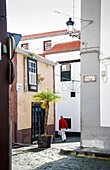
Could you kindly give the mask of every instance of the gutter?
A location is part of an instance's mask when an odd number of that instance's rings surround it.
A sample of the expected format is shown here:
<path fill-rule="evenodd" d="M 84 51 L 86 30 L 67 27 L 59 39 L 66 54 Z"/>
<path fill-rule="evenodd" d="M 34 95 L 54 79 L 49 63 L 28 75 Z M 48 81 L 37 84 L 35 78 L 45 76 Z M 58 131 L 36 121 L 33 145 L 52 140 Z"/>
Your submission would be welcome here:
<path fill-rule="evenodd" d="M 17 53 L 24 55 L 24 56 L 32 58 L 37 60 L 38 61 L 48 64 L 54 66 L 58 63 L 56 62 L 54 62 L 46 58 L 44 58 L 38 55 L 36 55 L 32 57 L 30 56 L 30 52 L 27 51 L 18 47 L 17 47 L 15 51 Z"/>

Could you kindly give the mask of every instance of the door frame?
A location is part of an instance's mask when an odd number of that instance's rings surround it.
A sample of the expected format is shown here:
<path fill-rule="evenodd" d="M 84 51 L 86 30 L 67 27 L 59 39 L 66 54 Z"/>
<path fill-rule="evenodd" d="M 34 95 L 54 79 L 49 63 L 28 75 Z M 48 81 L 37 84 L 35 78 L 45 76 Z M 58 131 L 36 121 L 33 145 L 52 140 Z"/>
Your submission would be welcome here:
<path fill-rule="evenodd" d="M 40 134 L 44 134 L 44 124 L 45 110 L 41 108 L 41 103 L 37 103 L 37 104 L 32 103 L 31 110 L 31 141 L 33 142 L 39 139 L 38 138 L 38 137 Z M 38 120 L 40 124 L 40 130 L 39 128 L 39 127 L 35 127 L 36 125 L 35 126 L 36 122 L 38 124 L 35 120 L 36 118 Z M 38 108 L 38 113 L 35 112 L 37 111 L 33 111 L 33 107 L 34 109 Z M 34 129 L 34 138 L 33 135 L 33 127 Z M 34 122 L 33 120 L 33 113 L 34 115 Z M 37 135 L 36 132 L 36 131 L 38 131 Z M 39 110 L 40 107 L 40 112 Z M 42 117 L 41 115 L 42 112 Z M 38 132 L 40 131 L 41 133 Z M 43 129 L 42 127 L 43 125 Z M 34 123 L 34 126 L 33 124 Z"/>

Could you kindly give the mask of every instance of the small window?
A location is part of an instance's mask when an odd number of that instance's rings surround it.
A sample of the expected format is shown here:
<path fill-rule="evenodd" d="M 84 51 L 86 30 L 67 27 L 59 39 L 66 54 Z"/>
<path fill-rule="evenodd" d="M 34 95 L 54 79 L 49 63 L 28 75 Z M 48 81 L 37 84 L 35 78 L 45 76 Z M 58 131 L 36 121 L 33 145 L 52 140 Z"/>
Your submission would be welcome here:
<path fill-rule="evenodd" d="M 71 92 L 71 97 L 76 97 L 76 93 L 75 92 Z"/>
<path fill-rule="evenodd" d="M 51 40 L 47 40 L 49 41 L 44 41 L 43 44 L 43 50 L 45 51 L 50 49 L 51 47 Z"/>
<path fill-rule="evenodd" d="M 72 64 L 69 63 L 61 65 L 61 81 L 71 81 L 71 65 Z"/>
<path fill-rule="evenodd" d="M 28 90 L 31 91 L 37 91 L 37 61 L 32 59 L 28 59 Z"/>
<path fill-rule="evenodd" d="M 27 43 L 23 44 L 21 44 L 21 48 L 23 48 L 27 50 L 29 50 L 29 44 Z"/>

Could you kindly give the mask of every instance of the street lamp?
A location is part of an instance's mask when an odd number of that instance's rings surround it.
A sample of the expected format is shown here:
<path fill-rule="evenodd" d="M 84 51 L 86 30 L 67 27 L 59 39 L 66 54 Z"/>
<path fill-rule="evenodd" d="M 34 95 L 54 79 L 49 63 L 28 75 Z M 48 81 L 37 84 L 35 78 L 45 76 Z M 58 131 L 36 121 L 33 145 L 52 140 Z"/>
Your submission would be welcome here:
<path fill-rule="evenodd" d="M 67 26 L 67 30 L 70 36 L 74 33 L 73 32 L 74 21 L 72 21 L 72 18 L 68 18 L 70 19 L 66 22 Z"/>
<path fill-rule="evenodd" d="M 67 27 L 67 31 L 70 36 L 75 37 L 79 39 L 80 39 L 80 32 L 76 32 L 75 34 L 74 30 L 74 26 L 73 28 L 75 22 L 71 20 L 73 19 L 72 18 L 68 18 L 70 19 L 66 22 Z"/>
<path fill-rule="evenodd" d="M 67 27 L 67 31 L 70 36 L 75 37 L 79 39 L 81 38 L 81 34 L 80 31 L 75 31 L 74 27 L 74 23 L 76 22 L 72 21 L 72 18 L 68 18 L 70 19 L 66 22 Z M 93 23 L 93 20 L 79 19 L 83 22 L 88 22 L 82 29 L 86 28 L 87 26 Z"/>

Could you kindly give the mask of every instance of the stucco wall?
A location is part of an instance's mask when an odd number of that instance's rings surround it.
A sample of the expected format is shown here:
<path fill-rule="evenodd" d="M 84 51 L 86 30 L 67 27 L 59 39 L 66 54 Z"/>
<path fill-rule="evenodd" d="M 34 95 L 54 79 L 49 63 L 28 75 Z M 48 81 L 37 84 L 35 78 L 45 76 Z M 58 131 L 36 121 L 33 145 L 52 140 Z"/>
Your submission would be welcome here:
<path fill-rule="evenodd" d="M 101 46 L 100 63 L 100 86 L 101 84 L 100 93 L 101 94 L 100 101 L 101 102 L 100 104 L 101 112 L 100 123 L 102 127 L 109 127 L 110 129 L 110 104 L 109 100 L 110 96 L 110 39 L 108 38 L 110 31 L 110 22 L 107 18 L 110 13 L 110 0 L 102 0 L 101 3 Z"/>
<path fill-rule="evenodd" d="M 99 0 L 92 0 L 94 1 L 88 0 L 83 0 L 81 4 L 81 18 L 83 18 L 87 20 L 93 20 L 93 23 L 90 24 L 82 30 L 81 35 L 82 33 L 81 42 L 81 92 L 81 144 L 85 147 L 102 147 L 102 141 L 99 135 L 98 136 L 99 132 L 100 110 L 100 83 L 99 79 L 100 75 L 100 65 L 99 61 L 100 43 L 100 13 L 101 1 Z M 96 76 L 96 81 L 92 82 L 92 81 L 85 82 L 84 80 L 84 76 Z M 82 26 L 82 28 L 88 24 L 90 22 L 82 22 L 81 28 Z"/>
<path fill-rule="evenodd" d="M 105 127 L 105 128 L 100 126 L 100 74 L 100 58 L 99 60 L 100 54 L 100 38 L 101 8 L 101 0 L 83 0 L 81 4 L 81 18 L 93 20 L 93 22 L 83 29 L 82 30 L 81 35 L 82 33 L 81 42 L 81 146 L 86 147 L 95 147 L 105 149 L 109 149 L 110 147 L 110 128 Z M 89 76 L 93 76 L 97 77 L 95 81 L 90 80 L 85 82 L 84 80 L 84 76 L 88 77 Z M 84 23 L 86 24 L 88 23 L 83 21 L 82 24 L 82 28 L 84 27 Z"/>
<path fill-rule="evenodd" d="M 29 45 L 29 49 L 30 51 L 34 51 L 34 53 L 39 54 L 43 52 L 44 51 L 43 46 L 43 42 L 46 41 L 51 40 L 52 44 L 53 47 L 56 43 L 60 42 L 60 43 L 65 41 L 65 37 L 66 39 L 66 41 L 72 41 L 73 39 L 72 38 L 67 35 L 69 34 L 65 34 L 65 35 L 52 36 L 48 36 L 35 39 L 29 40 L 24 40 L 20 41 L 18 46 L 21 48 L 21 44 L 23 44 L 28 43 Z M 65 27 L 66 29 L 66 25 L 65 23 Z"/>
<path fill-rule="evenodd" d="M 18 119 L 18 130 L 22 129 L 31 128 L 31 103 L 30 99 L 31 101 L 31 97 L 33 94 L 33 92 L 24 91 L 24 56 L 20 54 L 18 54 L 17 57 L 17 83 L 21 84 L 22 85 L 22 89 L 17 91 L 17 96 L 18 100 L 16 101 L 18 101 L 17 105 Z"/>
<path fill-rule="evenodd" d="M 56 92 L 57 92 L 61 95 L 62 99 L 60 100 L 58 104 L 56 102 L 55 109 L 55 130 L 58 131 L 59 129 L 59 120 L 61 115 L 62 115 L 66 118 L 71 119 L 71 128 L 68 128 L 67 132 L 80 132 L 80 62 L 74 62 L 76 63 L 71 63 L 71 79 L 74 80 L 78 80 L 78 82 L 66 81 L 68 82 L 61 82 L 60 68 L 61 64 L 57 64 L 55 67 L 55 88 Z M 45 57 L 56 62 L 57 61 L 66 61 L 70 62 L 71 60 L 75 60 L 80 59 L 79 51 L 74 51 L 70 52 L 65 52 L 53 54 L 49 54 Z M 74 89 L 76 93 L 76 97 L 71 97 L 71 92 L 74 91 Z"/>
<path fill-rule="evenodd" d="M 17 91 L 18 103 L 17 103 L 18 121 L 18 130 L 26 129 L 31 128 L 31 114 L 32 116 L 31 109 L 31 98 L 34 93 L 27 90 L 26 86 L 27 80 L 26 76 L 28 76 L 25 74 L 25 80 L 26 82 L 24 84 L 24 71 L 25 73 L 24 65 L 24 56 L 20 54 L 18 54 L 17 57 L 17 83 L 19 83 L 22 87 L 22 89 Z M 38 85 L 38 89 L 41 90 L 45 87 L 45 88 L 47 87 L 51 89 L 53 89 L 53 66 L 48 64 L 46 64 L 42 62 L 38 61 L 37 63 L 38 69 L 38 74 L 41 74 L 45 79 Z M 50 106 L 50 111 L 48 124 L 54 124 L 54 114 L 53 105 Z M 25 68 L 27 68 L 26 63 L 27 63 L 27 59 L 25 56 Z"/>
<path fill-rule="evenodd" d="M 38 89 L 40 91 L 44 89 L 45 88 L 50 88 L 48 89 L 54 90 L 54 81 L 53 74 L 54 76 L 53 71 L 54 71 L 52 66 L 51 65 L 39 62 L 38 63 L 38 73 L 41 73 L 44 78 L 44 80 L 39 84 Z M 51 102 L 49 110 L 48 124 L 54 124 L 54 106 Z"/>

